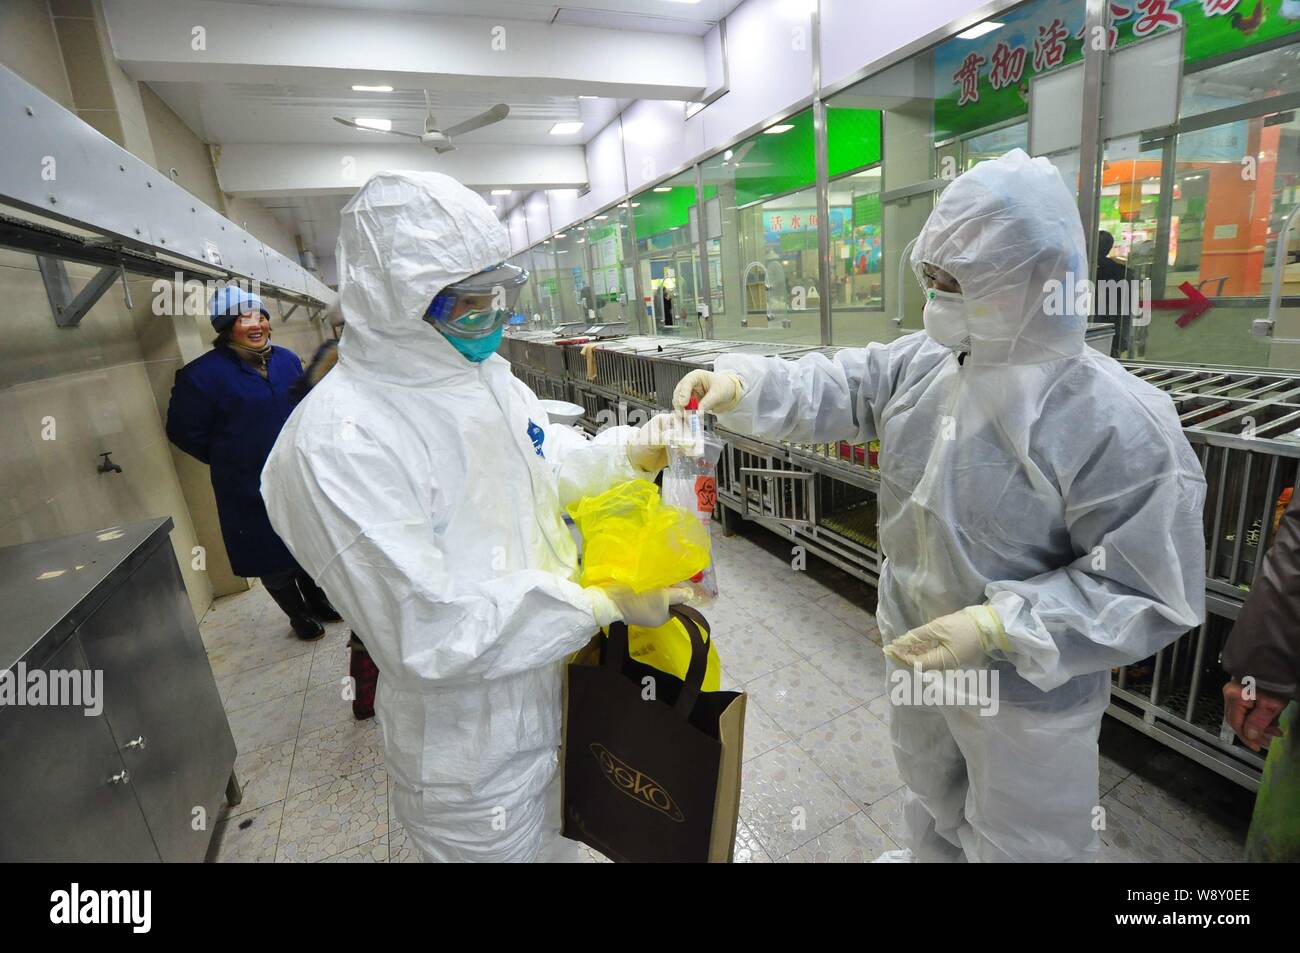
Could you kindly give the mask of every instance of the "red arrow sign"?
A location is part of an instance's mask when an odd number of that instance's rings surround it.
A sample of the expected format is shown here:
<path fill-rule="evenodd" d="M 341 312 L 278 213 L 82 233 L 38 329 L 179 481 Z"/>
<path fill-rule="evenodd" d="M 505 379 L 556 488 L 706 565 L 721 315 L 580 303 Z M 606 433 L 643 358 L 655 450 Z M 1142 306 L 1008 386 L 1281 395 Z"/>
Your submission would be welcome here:
<path fill-rule="evenodd" d="M 1186 299 L 1167 299 L 1153 300 L 1149 305 L 1154 309 L 1184 309 L 1184 313 L 1175 322 L 1180 327 L 1185 327 L 1191 322 L 1212 308 L 1214 303 L 1187 280 L 1178 287 L 1186 294 Z"/>

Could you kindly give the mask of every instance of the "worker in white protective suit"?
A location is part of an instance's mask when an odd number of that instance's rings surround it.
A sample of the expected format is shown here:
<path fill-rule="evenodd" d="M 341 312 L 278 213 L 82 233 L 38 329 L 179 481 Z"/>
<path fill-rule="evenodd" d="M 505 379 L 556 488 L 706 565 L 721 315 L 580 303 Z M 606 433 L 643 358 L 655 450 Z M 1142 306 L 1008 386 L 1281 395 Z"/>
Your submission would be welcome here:
<path fill-rule="evenodd" d="M 1169 398 L 1084 344 L 1086 313 L 1054 314 L 1063 295 L 1073 299 L 1074 280 L 1089 275 L 1080 220 L 1071 196 L 1051 164 L 1016 150 L 963 174 L 944 191 L 916 243 L 911 261 L 926 292 L 925 331 L 827 357 L 814 353 L 795 362 L 742 355 L 721 356 L 712 371 L 687 374 L 673 398 L 682 407 L 694 392 L 728 430 L 793 442 L 880 441 L 880 541 L 883 552 L 877 619 L 891 664 L 891 736 L 906 787 L 905 816 L 913 860 L 1087 861 L 1098 853 L 1098 733 L 1109 694 L 1110 670 L 1150 656 L 1204 619 L 1203 477 Z M 996 674 L 995 707 L 969 693 L 929 707 L 917 695 L 892 690 L 914 665 L 928 672 L 986 670 Z"/>
<path fill-rule="evenodd" d="M 566 505 L 630 479 L 651 479 L 666 462 L 664 416 L 639 428 L 610 428 L 590 441 L 573 428 L 551 425 L 540 402 L 494 351 L 526 273 L 503 262 L 511 252 L 507 233 L 481 198 L 445 175 L 421 172 L 381 172 L 370 179 L 342 210 L 337 255 L 344 328 L 336 365 L 288 420 L 262 472 L 262 490 L 273 527 L 365 642 L 380 672 L 376 704 L 396 817 L 424 859 L 440 861 L 516 861 L 576 859 L 576 844 L 559 839 L 557 752 L 560 739 L 561 661 L 613 620 L 659 625 L 686 591 L 608 592 L 579 586 L 575 543 L 562 518 Z"/>

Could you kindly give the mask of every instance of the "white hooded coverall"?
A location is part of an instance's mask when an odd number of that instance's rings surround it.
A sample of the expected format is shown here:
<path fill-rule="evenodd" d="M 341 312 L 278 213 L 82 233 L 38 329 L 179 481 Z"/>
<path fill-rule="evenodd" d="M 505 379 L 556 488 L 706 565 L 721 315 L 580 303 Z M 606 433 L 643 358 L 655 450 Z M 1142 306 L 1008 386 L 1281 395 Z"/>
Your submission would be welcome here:
<path fill-rule="evenodd" d="M 439 290 L 508 258 L 509 236 L 481 198 L 443 174 L 383 171 L 369 180 L 343 209 L 337 251 L 344 328 L 336 365 L 288 420 L 262 472 L 262 490 L 272 524 L 300 564 L 325 589 L 345 620 L 361 635 L 380 671 L 376 704 L 396 817 L 426 861 L 526 861 L 566 856 L 558 836 L 557 759 L 561 713 L 561 660 L 613 619 L 577 582 L 576 546 L 562 519 L 563 506 L 627 480 L 650 476 L 629 464 L 625 442 L 632 428 L 610 428 L 590 443 L 574 429 L 550 424 L 538 400 L 497 354 L 476 365 L 457 352 L 422 316 Z"/>
<path fill-rule="evenodd" d="M 1000 677 L 997 715 L 982 716 L 976 706 L 891 705 L 891 735 L 906 788 L 905 814 L 913 855 L 917 860 L 1049 861 L 1094 859 L 1097 845 L 1098 733 L 1109 696 L 1110 669 L 1146 658 L 1204 620 L 1204 479 L 1169 398 L 1084 343 L 1086 313 L 1051 315 L 1052 279 L 1073 299 L 1074 281 L 1088 276 L 1082 230 L 1074 201 L 1051 164 L 1017 150 L 959 176 L 943 193 L 920 236 L 911 259 L 948 271 L 961 284 L 971 344 L 965 359 L 921 332 L 827 357 L 814 353 L 795 362 L 742 355 L 721 356 L 714 370 L 734 372 L 743 382 L 742 400 L 718 421 L 726 429 L 795 443 L 880 440 L 880 542 L 884 555 L 876 620 L 886 641 L 963 607 L 989 604 L 1005 628 L 1010 651 L 995 651 L 989 665 Z"/>

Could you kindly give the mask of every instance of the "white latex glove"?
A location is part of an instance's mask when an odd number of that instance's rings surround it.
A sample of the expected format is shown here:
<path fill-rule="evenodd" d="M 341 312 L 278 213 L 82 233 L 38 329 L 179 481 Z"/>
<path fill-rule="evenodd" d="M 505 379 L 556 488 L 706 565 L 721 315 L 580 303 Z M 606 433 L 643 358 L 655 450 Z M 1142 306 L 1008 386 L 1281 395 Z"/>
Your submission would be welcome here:
<path fill-rule="evenodd" d="M 603 589 L 603 594 L 616 606 L 619 618 L 628 624 L 649 628 L 655 628 L 664 624 L 669 620 L 669 606 L 686 602 L 694 594 L 688 586 L 674 586 L 668 588 L 652 590 L 642 593 L 635 593 L 629 589 Z"/>
<path fill-rule="evenodd" d="M 735 408 L 742 396 L 742 383 L 735 374 L 727 372 L 720 373 L 704 370 L 695 370 L 684 376 L 673 391 L 673 404 L 676 409 L 685 409 L 694 395 L 699 398 L 698 412 L 718 414 L 725 413 Z"/>
<path fill-rule="evenodd" d="M 690 440 L 683 420 L 675 414 L 663 413 L 656 415 L 636 430 L 627 447 L 628 458 L 634 467 L 650 473 L 656 473 L 668 465 L 668 448 L 672 446 L 689 446 Z"/>
<path fill-rule="evenodd" d="M 995 649 L 1007 650 L 1009 646 L 1000 619 L 992 608 L 983 604 L 941 617 L 912 630 L 884 647 L 884 653 L 899 664 L 909 668 L 919 665 L 923 671 L 965 669 L 982 666 L 986 662 L 990 652 Z"/>

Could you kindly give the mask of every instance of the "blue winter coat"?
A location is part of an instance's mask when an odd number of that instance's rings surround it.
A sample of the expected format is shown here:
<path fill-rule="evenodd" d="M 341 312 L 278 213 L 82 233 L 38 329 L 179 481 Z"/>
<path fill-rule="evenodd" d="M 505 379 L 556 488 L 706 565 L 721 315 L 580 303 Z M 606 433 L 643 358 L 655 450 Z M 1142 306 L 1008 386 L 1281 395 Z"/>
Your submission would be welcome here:
<path fill-rule="evenodd" d="M 288 392 L 302 374 L 302 363 L 291 350 L 273 345 L 266 379 L 228 347 L 220 346 L 177 371 L 168 411 L 166 429 L 169 439 L 182 450 L 209 465 L 223 538 L 233 571 L 238 575 L 259 577 L 292 569 L 297 564 L 271 526 L 260 492 L 260 472 L 293 406 Z"/>

